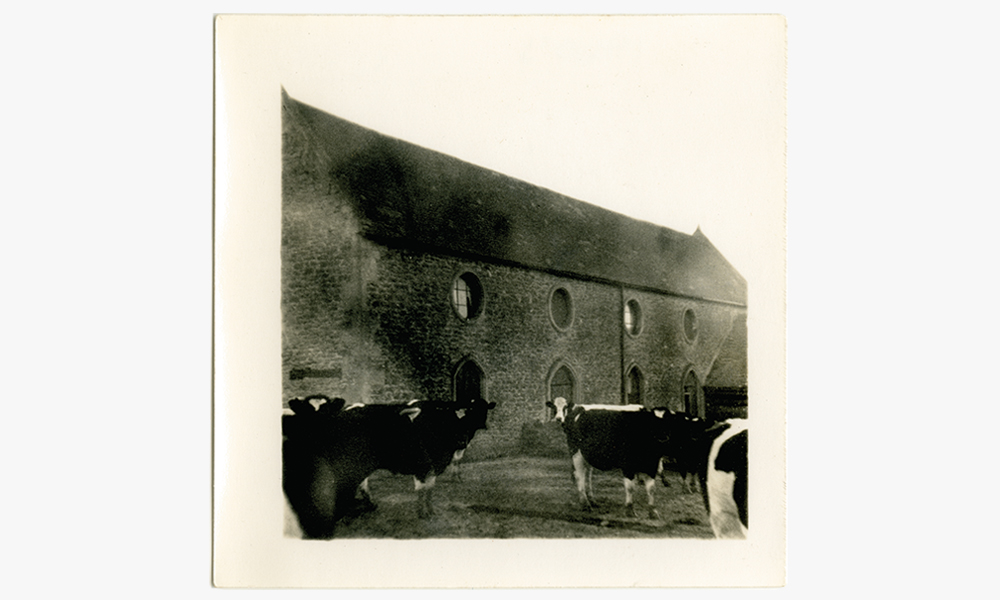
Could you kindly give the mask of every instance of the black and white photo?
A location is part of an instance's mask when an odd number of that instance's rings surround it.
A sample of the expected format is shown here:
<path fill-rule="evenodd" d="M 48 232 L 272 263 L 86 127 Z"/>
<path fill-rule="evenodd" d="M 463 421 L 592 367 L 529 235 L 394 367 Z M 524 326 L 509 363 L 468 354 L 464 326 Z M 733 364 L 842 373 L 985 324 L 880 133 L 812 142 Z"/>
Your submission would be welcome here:
<path fill-rule="evenodd" d="M 344 565 L 345 550 L 374 547 L 441 558 L 486 544 L 525 556 L 553 540 L 570 548 L 655 547 L 677 565 L 765 553 L 769 568 L 720 576 L 684 567 L 651 574 L 641 585 L 780 584 L 783 549 L 783 397 L 784 23 L 782 17 L 219 17 L 217 24 L 219 191 L 226 200 L 217 204 L 218 361 L 217 422 L 225 452 L 217 468 L 216 554 L 219 585 L 420 586 L 420 579 L 372 580 L 349 568 L 299 577 L 255 571 L 235 540 L 270 539 L 279 563 L 301 553 Z M 257 495 L 252 513 L 263 531 L 236 522 L 226 497 L 244 498 L 242 489 Z M 513 586 L 548 585 L 524 571 L 508 576 L 503 565 L 486 580 Z M 585 585 L 616 584 L 631 569 L 584 577 Z M 485 580 L 472 578 L 433 582 L 449 588 Z"/>

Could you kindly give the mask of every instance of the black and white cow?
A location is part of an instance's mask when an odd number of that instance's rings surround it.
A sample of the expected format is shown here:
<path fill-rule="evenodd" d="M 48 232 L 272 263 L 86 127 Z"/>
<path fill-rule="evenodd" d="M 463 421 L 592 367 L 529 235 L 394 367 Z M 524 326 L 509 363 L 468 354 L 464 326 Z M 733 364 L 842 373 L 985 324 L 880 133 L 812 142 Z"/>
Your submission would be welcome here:
<path fill-rule="evenodd" d="M 487 413 L 496 405 L 482 400 L 462 403 L 431 401 L 413 401 L 402 404 L 357 404 L 333 411 L 340 402 L 330 401 L 331 409 L 325 412 L 319 408 L 311 413 L 301 404 L 295 404 L 304 412 L 284 417 L 283 484 L 286 496 L 306 538 L 331 538 L 337 521 L 355 507 L 357 493 L 370 502 L 367 479 L 376 470 L 385 469 L 394 473 L 413 475 L 418 496 L 418 514 L 422 517 L 432 514 L 431 494 L 435 481 L 457 455 L 461 455 L 477 431 L 486 428 Z"/>
<path fill-rule="evenodd" d="M 713 532 L 717 538 L 745 539 L 748 531 L 748 513 L 747 504 L 748 482 L 748 422 L 744 419 L 728 419 L 706 430 L 705 437 L 710 442 L 703 484 L 703 496 Z"/>
<path fill-rule="evenodd" d="M 497 405 L 480 400 L 468 403 L 416 400 L 403 405 L 394 405 L 405 411 L 415 408 L 420 411 L 411 422 L 420 448 L 410 455 L 418 458 L 402 465 L 379 466 L 398 474 L 413 475 L 418 499 L 418 516 L 425 517 L 434 513 L 431 495 L 437 477 L 443 473 L 453 461 L 460 460 L 476 432 L 481 429 L 486 429 L 488 411 Z M 366 478 L 360 485 L 362 498 L 374 506 Z M 371 409 L 363 406 L 356 409 L 363 411 Z M 425 454 L 429 467 L 424 461 Z"/>
<path fill-rule="evenodd" d="M 633 491 L 640 483 L 645 487 L 648 504 L 647 509 L 650 518 L 658 518 L 653 493 L 656 477 L 661 475 L 661 481 L 666 485 L 663 473 L 663 458 L 667 451 L 669 440 L 669 429 L 664 411 L 654 412 L 637 405 L 575 405 L 561 397 L 547 404 L 555 411 L 555 418 L 562 422 L 573 464 L 573 474 L 582 507 L 587 511 L 593 508 L 592 472 L 594 468 L 605 471 L 620 470 L 624 478 L 626 515 L 634 516 Z"/>

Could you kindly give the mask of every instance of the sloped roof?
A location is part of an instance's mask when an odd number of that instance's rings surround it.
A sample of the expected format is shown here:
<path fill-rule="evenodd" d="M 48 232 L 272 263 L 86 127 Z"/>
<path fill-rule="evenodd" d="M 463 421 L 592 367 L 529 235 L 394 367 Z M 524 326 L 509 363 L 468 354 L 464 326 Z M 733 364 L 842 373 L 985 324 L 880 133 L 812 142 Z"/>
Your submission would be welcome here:
<path fill-rule="evenodd" d="M 714 360 L 711 371 L 707 376 L 704 384 L 704 388 L 723 389 L 746 389 L 748 383 L 747 378 L 747 314 L 741 310 L 734 318 L 732 326 L 728 335 L 721 345 Z"/>
<path fill-rule="evenodd" d="M 699 230 L 689 235 L 613 212 L 413 144 L 384 135 L 329 114 L 288 97 L 283 91 L 285 175 L 308 173 L 327 180 L 330 191 L 344 196 L 359 214 L 365 236 L 384 244 L 405 246 L 500 262 L 686 296 L 746 305 L 746 282 Z"/>

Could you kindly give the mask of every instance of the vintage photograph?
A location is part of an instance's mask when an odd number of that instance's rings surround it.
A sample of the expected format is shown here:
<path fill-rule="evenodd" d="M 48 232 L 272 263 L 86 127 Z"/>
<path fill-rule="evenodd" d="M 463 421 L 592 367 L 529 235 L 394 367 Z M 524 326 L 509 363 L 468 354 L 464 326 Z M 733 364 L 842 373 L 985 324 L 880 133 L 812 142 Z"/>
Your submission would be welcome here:
<path fill-rule="evenodd" d="M 291 507 L 289 534 L 307 537 L 586 537 L 631 536 L 744 537 L 747 524 L 747 282 L 699 229 L 689 235 L 622 215 L 378 133 L 282 95 L 283 488 Z"/>
<path fill-rule="evenodd" d="M 217 394 L 217 417 L 227 458 L 215 473 L 225 483 L 246 467 L 268 499 L 254 511 L 279 549 L 340 557 L 348 544 L 412 542 L 431 555 L 445 544 L 514 540 L 526 552 L 543 539 L 572 544 L 657 543 L 668 555 L 696 542 L 700 553 L 724 556 L 783 546 L 783 389 L 781 385 L 783 320 L 784 94 L 784 21 L 779 17 L 569 18 L 220 17 L 217 23 L 222 182 L 226 200 L 217 206 L 222 270 L 231 249 L 234 292 L 221 291 L 221 327 L 236 325 L 263 291 L 261 335 L 222 333 L 224 350 L 242 335 L 263 352 L 244 363 L 235 351 L 230 389 Z M 216 511 L 216 581 L 234 558 L 228 539 L 254 540 L 253 530 L 231 522 L 224 496 L 246 497 L 225 484 Z M 677 573 L 653 579 L 657 585 L 731 584 Z M 274 396 L 235 401 L 247 379 L 258 379 Z M 781 562 L 755 580 L 781 583 Z M 307 580 L 280 579 L 282 586 L 310 585 Z M 539 585 L 527 578 L 506 585 Z"/>

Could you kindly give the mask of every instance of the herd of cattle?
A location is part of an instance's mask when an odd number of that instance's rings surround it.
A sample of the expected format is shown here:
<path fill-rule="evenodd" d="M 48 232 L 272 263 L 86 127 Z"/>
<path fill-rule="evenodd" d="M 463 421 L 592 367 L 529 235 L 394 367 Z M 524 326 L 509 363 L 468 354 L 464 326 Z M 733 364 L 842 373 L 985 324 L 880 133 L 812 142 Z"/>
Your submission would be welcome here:
<path fill-rule="evenodd" d="M 433 515 L 431 496 L 436 477 L 461 456 L 478 430 L 487 428 L 487 415 L 496 403 L 479 400 L 464 403 L 416 400 L 407 403 L 346 405 L 344 399 L 315 395 L 291 400 L 283 420 L 283 490 L 304 537 L 321 540 L 333 537 L 337 521 L 350 514 L 376 508 L 368 489 L 368 477 L 378 469 L 413 476 L 419 517 Z M 549 403 L 566 436 L 581 507 L 585 510 L 593 509 L 592 469 L 623 472 L 626 512 L 634 517 L 633 493 L 641 483 L 646 490 L 648 517 L 658 519 L 653 494 L 657 477 L 666 487 L 668 470 L 682 475 L 686 486 L 698 481 L 714 535 L 721 538 L 745 538 L 747 531 L 747 421 L 733 418 L 717 424 L 660 409 L 650 409 L 635 405 L 576 405 L 560 397 Z"/>

